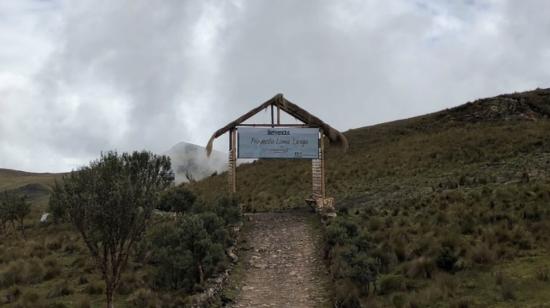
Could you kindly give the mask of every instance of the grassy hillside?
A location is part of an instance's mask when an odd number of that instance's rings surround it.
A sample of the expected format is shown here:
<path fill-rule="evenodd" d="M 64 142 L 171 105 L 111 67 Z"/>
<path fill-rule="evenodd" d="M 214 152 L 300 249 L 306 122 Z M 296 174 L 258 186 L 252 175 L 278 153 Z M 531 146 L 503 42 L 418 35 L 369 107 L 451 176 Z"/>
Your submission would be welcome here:
<path fill-rule="evenodd" d="M 26 195 L 28 199 L 32 204 L 29 220 L 38 221 L 41 215 L 46 211 L 50 193 L 56 179 L 60 179 L 64 175 L 61 173 L 34 173 L 8 169 L 4 169 L 0 168 L 0 192 L 7 190 L 15 191 L 22 195 Z"/>
<path fill-rule="evenodd" d="M 84 308 L 105 306 L 105 284 L 93 259 L 81 236 L 67 219 L 55 223 L 51 217 L 48 223 L 40 223 L 40 216 L 47 211 L 51 186 L 62 174 L 36 174 L 4 169 L 0 171 L 0 183 L 2 188 L 27 195 L 32 211 L 24 220 L 22 228 L 20 223 L 0 225 L 0 307 L 24 307 L 41 308 L 80 307 Z M 209 242 L 210 238 L 204 234 L 214 234 L 226 245 L 230 245 L 232 241 L 227 223 L 238 220 L 238 205 L 228 200 L 219 200 L 226 203 L 201 204 L 187 210 L 182 220 L 162 213 L 155 215 L 148 224 L 147 231 L 133 247 L 127 266 L 113 300 L 116 307 L 185 307 L 191 299 L 190 295 L 202 292 L 205 284 L 194 284 L 193 271 L 196 267 L 188 265 L 195 260 L 189 257 L 189 252 L 178 246 L 192 242 L 175 233 L 193 223 L 201 227 L 192 230 L 202 236 L 202 243 L 210 243 L 213 247 L 210 255 L 217 254 L 218 259 L 213 259 L 203 266 L 206 279 L 223 271 L 229 262 L 224 253 L 225 246 L 216 246 Z M 208 231 L 201 229 L 203 220 L 209 219 Z M 176 291 L 170 283 L 179 282 L 179 287 Z M 180 249 L 178 254 L 171 253 L 176 249 Z M 153 245 L 163 245 L 161 250 Z"/>
<path fill-rule="evenodd" d="M 424 116 L 351 130 L 345 133 L 351 145 L 347 153 L 329 148 L 327 152 L 327 185 L 328 195 L 336 197 L 337 203 L 342 205 L 356 199 L 375 202 L 448 189 L 493 184 L 503 184 L 528 177 L 532 180 L 545 180 L 550 156 L 550 137 L 548 133 L 550 126 L 550 90 L 539 90 L 517 94 L 504 95 L 463 105 L 459 107 Z M 309 161 L 280 160 L 260 160 L 253 163 L 241 165 L 237 172 L 238 193 L 247 208 L 256 211 L 301 206 L 311 191 L 311 167 Z M 194 184 L 193 189 L 207 198 L 221 187 L 226 187 L 226 177 L 224 173 Z"/>
<path fill-rule="evenodd" d="M 536 306 L 550 302 L 549 266 L 550 200 L 550 90 L 537 90 L 529 92 L 510 94 L 477 101 L 429 115 L 351 130 L 345 133 L 350 143 L 349 153 L 330 148 L 327 154 L 327 187 L 329 196 L 335 196 L 340 216 L 327 227 L 327 255 L 336 284 L 340 286 L 336 292 L 341 305 L 355 307 L 360 302 L 376 306 L 414 307 L 437 306 Z M 311 167 L 308 161 L 261 161 L 241 166 L 237 170 L 238 194 L 249 211 L 260 211 L 302 206 L 311 189 Z M 223 173 L 193 185 L 193 189 L 208 198 L 210 192 L 227 184 Z"/>
<path fill-rule="evenodd" d="M 17 189 L 22 192 L 26 192 L 29 194 L 35 194 L 37 191 L 47 189 L 54 183 L 55 179 L 60 178 L 63 174 L 47 173 L 33 173 L 15 170 L 5 169 L 0 168 L 0 191 L 7 190 L 13 190 Z"/>

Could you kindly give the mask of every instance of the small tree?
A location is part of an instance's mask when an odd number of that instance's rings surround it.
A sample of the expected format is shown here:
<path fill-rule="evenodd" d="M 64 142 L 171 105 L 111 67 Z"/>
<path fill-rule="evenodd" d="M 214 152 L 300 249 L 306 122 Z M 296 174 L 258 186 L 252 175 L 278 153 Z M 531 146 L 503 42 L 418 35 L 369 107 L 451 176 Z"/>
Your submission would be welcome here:
<path fill-rule="evenodd" d="M 175 177 L 170 169 L 170 161 L 168 157 L 154 155 L 149 152 L 137 152 L 119 155 L 115 151 L 102 154 L 99 160 L 91 162 L 89 166 L 71 173 L 68 177 L 64 177 L 61 184 L 53 192 L 52 199 L 54 207 L 60 207 L 59 213 L 66 212 L 70 220 L 81 235 L 102 274 L 106 287 L 107 307 L 113 307 L 113 296 L 118 286 L 121 275 L 127 263 L 130 250 L 134 244 L 143 235 L 153 210 L 158 204 L 160 192 L 169 186 Z"/>
<path fill-rule="evenodd" d="M 27 201 L 25 196 L 21 196 L 13 192 L 5 191 L 1 194 L 0 201 L 0 224 L 2 229 L 5 229 L 5 225 L 10 222 L 14 230 L 16 230 L 15 222 L 18 222 L 23 236 L 25 236 L 24 227 L 24 220 L 26 216 L 30 213 L 30 205 Z"/>

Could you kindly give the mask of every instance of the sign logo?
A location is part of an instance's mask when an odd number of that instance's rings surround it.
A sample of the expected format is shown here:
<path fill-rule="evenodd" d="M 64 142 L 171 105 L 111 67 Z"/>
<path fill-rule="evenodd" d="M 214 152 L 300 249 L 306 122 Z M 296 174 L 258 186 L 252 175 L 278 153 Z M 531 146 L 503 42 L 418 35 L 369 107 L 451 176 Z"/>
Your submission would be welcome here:
<path fill-rule="evenodd" d="M 288 130 L 280 130 L 268 129 L 267 135 L 290 135 L 290 131 Z"/>

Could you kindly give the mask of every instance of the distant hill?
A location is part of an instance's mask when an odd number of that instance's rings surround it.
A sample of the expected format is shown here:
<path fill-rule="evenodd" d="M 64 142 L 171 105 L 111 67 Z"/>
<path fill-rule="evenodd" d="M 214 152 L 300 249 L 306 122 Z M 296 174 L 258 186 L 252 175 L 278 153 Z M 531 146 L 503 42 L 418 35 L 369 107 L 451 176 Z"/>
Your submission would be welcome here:
<path fill-rule="evenodd" d="M 51 187 L 54 183 L 55 179 L 58 179 L 62 177 L 63 173 L 36 173 L 0 168 L 0 191 L 7 190 L 14 190 L 26 195 L 30 198 L 33 199 L 49 195 Z"/>
<path fill-rule="evenodd" d="M 175 180 L 177 184 L 184 182 L 189 182 L 190 179 L 195 180 L 201 180 L 215 173 L 220 173 L 226 170 L 227 166 L 227 154 L 225 154 L 214 150 L 210 157 L 207 157 L 205 148 L 194 144 L 184 142 L 180 142 L 174 146 L 164 154 L 170 156 L 172 163 L 172 168 L 175 174 Z"/>

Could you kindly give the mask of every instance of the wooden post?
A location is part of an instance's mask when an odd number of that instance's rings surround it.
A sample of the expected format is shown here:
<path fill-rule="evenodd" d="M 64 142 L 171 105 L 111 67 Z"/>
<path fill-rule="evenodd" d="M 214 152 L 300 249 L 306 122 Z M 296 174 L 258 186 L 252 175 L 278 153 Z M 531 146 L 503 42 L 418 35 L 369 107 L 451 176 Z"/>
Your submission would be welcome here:
<path fill-rule="evenodd" d="M 236 159 L 237 161 L 236 152 L 236 129 L 234 128 L 230 130 L 229 137 L 229 158 L 228 175 L 228 179 L 229 191 L 232 193 L 236 193 Z"/>
<path fill-rule="evenodd" d="M 277 108 L 277 124 L 280 125 L 280 109 L 278 105 Z"/>
<path fill-rule="evenodd" d="M 269 106 L 271 107 L 271 124 L 273 128 L 274 126 L 274 110 L 273 105 Z"/>
<path fill-rule="evenodd" d="M 312 159 L 312 196 L 314 200 L 325 197 L 325 186 L 324 155 L 324 144 L 323 140 L 324 136 L 321 132 L 319 151 L 319 159 Z"/>

